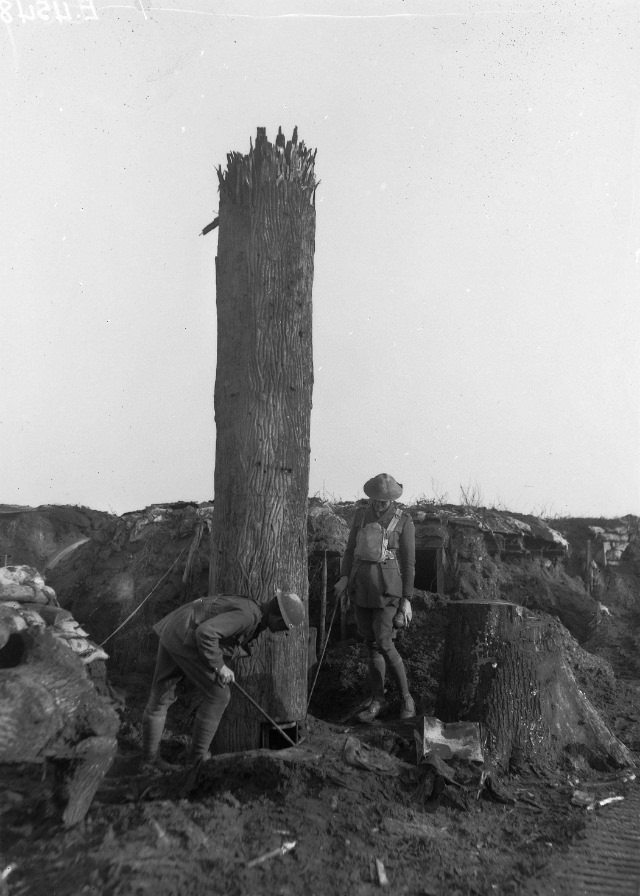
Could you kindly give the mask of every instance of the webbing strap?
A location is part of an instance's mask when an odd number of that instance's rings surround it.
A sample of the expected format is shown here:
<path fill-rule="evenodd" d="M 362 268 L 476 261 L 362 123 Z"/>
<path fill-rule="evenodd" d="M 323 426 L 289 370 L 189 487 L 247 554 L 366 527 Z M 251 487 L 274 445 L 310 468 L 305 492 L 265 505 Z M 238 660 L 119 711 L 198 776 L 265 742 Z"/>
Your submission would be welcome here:
<path fill-rule="evenodd" d="M 389 533 L 393 532 L 397 525 L 399 521 L 403 511 L 399 508 L 397 508 L 392 519 L 389 524 L 386 531 Z"/>
<path fill-rule="evenodd" d="M 403 513 L 402 508 L 397 508 L 392 519 L 389 524 L 389 525 L 385 531 L 389 533 L 393 532 L 397 525 Z M 364 523 L 366 515 L 367 507 L 365 506 L 362 513 L 360 521 L 360 531 L 364 528 L 365 523 Z"/>

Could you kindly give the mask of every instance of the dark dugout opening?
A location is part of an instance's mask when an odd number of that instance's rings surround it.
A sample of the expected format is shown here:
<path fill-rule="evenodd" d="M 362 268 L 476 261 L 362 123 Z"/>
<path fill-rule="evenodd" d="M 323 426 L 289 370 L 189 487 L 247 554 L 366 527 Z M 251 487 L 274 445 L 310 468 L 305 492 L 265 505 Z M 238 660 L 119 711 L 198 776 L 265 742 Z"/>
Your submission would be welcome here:
<path fill-rule="evenodd" d="M 21 664 L 26 649 L 24 641 L 19 633 L 12 633 L 4 645 L 0 649 L 0 669 L 4 669 L 15 668 Z"/>
<path fill-rule="evenodd" d="M 303 738 L 300 737 L 299 724 L 296 722 L 288 722 L 280 725 L 281 732 L 275 725 L 267 723 L 263 723 L 261 727 L 261 747 L 272 750 L 279 750 L 291 747 L 291 743 L 283 736 L 282 731 L 286 734 L 294 744 L 302 743 Z"/>
<path fill-rule="evenodd" d="M 416 550 L 416 562 L 414 587 L 419 590 L 435 593 L 439 592 L 438 582 L 439 560 L 439 552 L 442 550 L 438 548 L 422 548 Z M 442 582 L 440 582 L 440 588 L 442 588 Z"/>

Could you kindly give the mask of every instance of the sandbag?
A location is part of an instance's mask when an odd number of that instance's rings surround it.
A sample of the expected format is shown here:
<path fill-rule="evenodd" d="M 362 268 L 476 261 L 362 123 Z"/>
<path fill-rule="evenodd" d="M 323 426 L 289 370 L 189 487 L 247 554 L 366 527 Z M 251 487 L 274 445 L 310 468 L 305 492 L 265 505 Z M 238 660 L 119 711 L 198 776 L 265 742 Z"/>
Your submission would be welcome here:
<path fill-rule="evenodd" d="M 0 582 L 0 600 L 5 601 L 13 600 L 23 603 L 38 603 L 47 604 L 47 596 L 42 592 L 37 592 L 32 586 L 13 583 L 6 583 Z"/>
<path fill-rule="evenodd" d="M 36 568 L 25 565 L 0 566 L 0 600 L 15 600 L 21 602 L 56 605 L 57 601 L 55 591 L 45 584 L 45 580 Z"/>

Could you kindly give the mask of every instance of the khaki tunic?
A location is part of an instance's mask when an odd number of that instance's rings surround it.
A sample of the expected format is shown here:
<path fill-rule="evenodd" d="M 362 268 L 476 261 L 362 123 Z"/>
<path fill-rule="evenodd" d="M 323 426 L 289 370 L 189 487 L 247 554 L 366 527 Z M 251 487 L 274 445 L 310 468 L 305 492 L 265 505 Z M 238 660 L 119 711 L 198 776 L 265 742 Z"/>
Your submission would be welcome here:
<path fill-rule="evenodd" d="M 235 595 L 217 595 L 200 598 L 178 608 L 157 623 L 153 628 L 159 636 L 161 645 L 184 667 L 185 663 L 214 673 L 220 671 L 227 658 L 231 658 L 259 633 L 262 619 L 262 609 L 255 600 Z"/>
<path fill-rule="evenodd" d="M 358 534 L 361 528 L 370 523 L 376 522 L 387 529 L 397 509 L 397 505 L 392 501 L 389 508 L 378 517 L 370 504 L 357 510 L 350 532 L 341 567 L 341 575 L 350 577 L 349 587 L 351 599 L 354 605 L 373 609 L 386 606 L 402 597 L 412 600 L 415 574 L 415 529 L 413 521 L 408 513 L 403 512 L 395 529 L 389 534 L 388 549 L 395 551 L 395 558 L 378 563 L 363 561 L 354 556 Z"/>

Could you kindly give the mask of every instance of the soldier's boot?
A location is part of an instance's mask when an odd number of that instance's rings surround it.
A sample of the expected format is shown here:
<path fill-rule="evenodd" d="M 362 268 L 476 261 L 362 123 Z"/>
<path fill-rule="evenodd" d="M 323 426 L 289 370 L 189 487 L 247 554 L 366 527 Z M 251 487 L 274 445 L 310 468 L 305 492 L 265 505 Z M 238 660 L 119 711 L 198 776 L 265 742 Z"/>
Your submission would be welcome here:
<path fill-rule="evenodd" d="M 196 714 L 192 732 L 192 742 L 189 757 L 191 761 L 205 760 L 209 758 L 209 748 L 219 726 L 220 721 L 229 702 L 230 697 L 229 688 L 219 688 L 215 696 L 209 700 L 203 700 Z"/>
<path fill-rule="evenodd" d="M 356 716 L 357 720 L 364 723 L 371 723 L 386 707 L 386 701 L 382 698 L 378 698 L 374 697 L 368 707 Z"/>
<path fill-rule="evenodd" d="M 153 762 L 158 758 L 160 744 L 166 721 L 166 709 L 145 709 L 142 721 L 142 738 L 143 762 Z"/>

